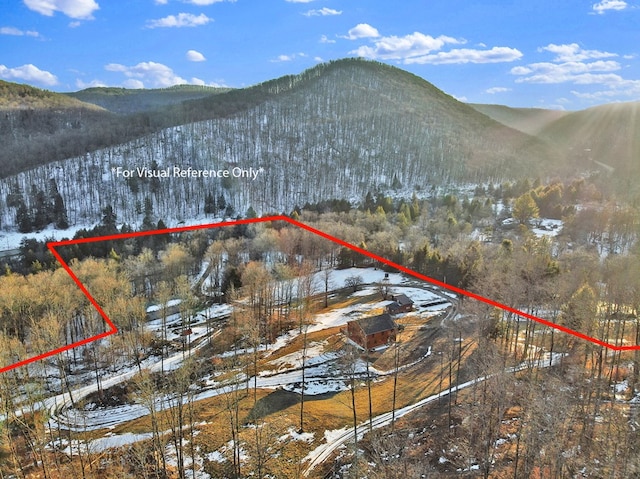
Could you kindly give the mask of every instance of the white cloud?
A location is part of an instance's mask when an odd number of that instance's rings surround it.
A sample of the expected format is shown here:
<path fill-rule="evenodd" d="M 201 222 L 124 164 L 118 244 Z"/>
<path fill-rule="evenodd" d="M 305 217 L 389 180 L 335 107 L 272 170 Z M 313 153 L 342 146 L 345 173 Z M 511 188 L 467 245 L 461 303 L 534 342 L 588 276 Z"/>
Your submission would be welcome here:
<path fill-rule="evenodd" d="M 375 38 L 380 36 L 377 29 L 368 24 L 359 24 L 349 30 L 347 36 L 343 37 L 352 40 L 363 38 Z"/>
<path fill-rule="evenodd" d="M 175 74 L 171 68 L 163 64 L 155 62 L 142 62 L 132 66 L 127 66 L 115 63 L 105 65 L 107 71 L 123 73 L 128 79 L 123 84 L 130 88 L 142 88 L 146 87 L 157 88 L 164 88 L 179 84 L 184 84 L 189 83 L 187 80 Z"/>
<path fill-rule="evenodd" d="M 205 56 L 201 53 L 195 50 L 190 50 L 186 52 L 186 58 L 188 61 L 195 62 L 202 62 L 206 61 L 206 60 Z"/>
<path fill-rule="evenodd" d="M 546 51 L 557 54 L 553 61 L 558 62 L 570 62 L 581 61 L 591 59 L 596 59 L 616 57 L 619 56 L 617 54 L 595 50 L 584 50 L 576 43 L 569 44 L 561 44 L 563 45 L 550 44 L 544 47 L 539 48 L 538 51 Z"/>
<path fill-rule="evenodd" d="M 607 85 L 619 84 L 623 80 L 621 76 L 612 73 L 622 68 L 619 62 L 614 60 L 602 60 L 607 58 L 618 57 L 615 53 L 596 50 L 585 50 L 575 43 L 559 45 L 550 44 L 537 50 L 541 52 L 549 52 L 556 55 L 551 62 L 539 62 L 512 68 L 510 73 L 519 77 L 515 82 L 520 83 L 555 84 L 568 83 L 586 85 L 596 84 Z"/>
<path fill-rule="evenodd" d="M 161 19 L 151 20 L 147 22 L 147 28 L 182 27 L 194 27 L 204 25 L 214 20 L 203 14 L 197 15 L 186 13 L 180 13 L 177 15 L 170 15 Z"/>
<path fill-rule="evenodd" d="M 80 26 L 81 24 L 81 22 L 79 21 L 71 21 L 68 26 L 71 28 L 76 28 Z"/>
<path fill-rule="evenodd" d="M 458 45 L 467 43 L 465 39 L 459 39 L 444 35 L 436 37 L 417 32 L 403 36 L 386 36 L 380 37 L 377 30 L 373 29 L 371 45 L 363 45 L 348 53 L 363 57 L 378 60 L 399 60 L 406 64 L 450 64 L 510 62 L 521 58 L 523 54 L 515 48 L 503 47 L 495 47 L 488 49 L 476 49 L 468 48 L 454 49 L 447 51 L 440 51 L 447 45 Z M 357 33 L 351 29 L 347 38 L 355 38 Z M 360 28 L 363 33 L 367 30 Z"/>
<path fill-rule="evenodd" d="M 491 94 L 503 93 L 504 92 L 511 91 L 511 89 L 506 87 L 493 87 L 486 90 L 485 91 L 486 93 Z"/>
<path fill-rule="evenodd" d="M 570 62 L 558 63 L 544 62 L 515 67 L 511 69 L 510 73 L 521 77 L 515 81 L 519 83 L 531 83 L 554 84 L 569 82 L 583 82 L 588 78 L 596 79 L 596 77 L 584 75 L 592 75 L 593 72 L 610 72 L 619 70 L 621 68 L 619 63 L 615 61 L 605 61 L 600 60 L 592 62 Z"/>
<path fill-rule="evenodd" d="M 184 3 L 187 3 L 200 6 L 206 6 L 211 5 L 216 3 L 220 3 L 225 1 L 227 0 L 183 0 Z M 235 0 L 234 0 L 230 0 L 228 1 L 235 2 Z"/>
<path fill-rule="evenodd" d="M 612 10 L 616 10 L 618 11 L 626 9 L 628 5 L 625 1 L 621 0 L 602 0 L 592 6 L 593 11 L 599 14 L 603 14 L 607 11 Z"/>
<path fill-rule="evenodd" d="M 99 5 L 93 0 L 24 0 L 24 4 L 30 9 L 46 16 L 52 16 L 57 11 L 71 18 L 78 19 L 93 19 L 93 12 L 99 9 Z"/>
<path fill-rule="evenodd" d="M 302 14 L 309 17 L 314 16 L 326 16 L 341 15 L 343 11 L 337 11 L 339 10 L 332 9 L 325 7 L 324 7 L 320 9 L 312 9 Z"/>
<path fill-rule="evenodd" d="M 24 31 L 14 27 L 0 27 L 0 35 L 25 36 L 38 37 L 41 35 L 36 31 L 32 31 L 30 30 Z"/>
<path fill-rule="evenodd" d="M 640 99 L 640 80 L 626 79 L 616 72 L 623 68 L 617 61 L 598 59 L 603 58 L 617 57 L 619 55 L 612 53 L 578 49 L 575 44 L 558 46 L 553 44 L 538 50 L 541 51 L 548 51 L 557 54 L 554 62 L 541 62 L 512 68 L 510 73 L 517 76 L 516 83 L 558 84 L 565 83 L 593 87 L 600 87 L 600 91 L 579 91 L 575 90 L 571 92 L 577 98 L 592 100 Z M 560 61 L 565 59 L 572 59 L 575 61 Z"/>
<path fill-rule="evenodd" d="M 93 80 L 89 82 L 85 82 L 81 79 L 77 79 L 75 83 L 77 88 L 82 89 L 97 87 L 106 87 L 107 85 L 103 82 L 99 80 Z"/>
<path fill-rule="evenodd" d="M 408 58 L 403 61 L 407 64 L 463 64 L 472 63 L 477 64 L 496 63 L 511 62 L 519 59 L 524 55 L 520 51 L 514 48 L 506 47 L 494 47 L 488 50 L 462 49 L 454 49 L 449 51 Z"/>
<path fill-rule="evenodd" d="M 201 79 L 196 77 L 192 77 L 189 83 L 193 85 L 203 86 L 207 86 L 221 88 L 226 86 L 223 81 L 219 83 L 217 82 L 210 82 L 208 83 Z"/>
<path fill-rule="evenodd" d="M 9 68 L 4 65 L 0 65 L 0 78 L 8 80 L 21 80 L 34 83 L 45 86 L 52 86 L 58 84 L 58 80 L 56 76 L 49 72 L 40 69 L 32 64 L 26 64 L 19 67 Z"/>
<path fill-rule="evenodd" d="M 183 4 L 184 3 L 200 6 L 207 6 L 212 5 L 216 3 L 221 3 L 227 1 L 233 3 L 237 0 L 182 0 Z M 169 3 L 169 0 L 154 0 L 155 5 L 165 5 Z"/>
<path fill-rule="evenodd" d="M 357 49 L 350 52 L 359 56 L 374 59 L 402 59 L 407 60 L 413 57 L 419 57 L 440 49 L 446 44 L 455 44 L 464 43 L 464 41 L 446 36 L 440 36 L 436 38 L 429 35 L 425 35 L 419 32 L 415 32 L 404 37 L 392 36 L 384 37 L 374 40 L 373 46 L 362 46 Z"/>
<path fill-rule="evenodd" d="M 636 100 L 640 100 L 640 80 L 626 80 L 617 75 L 610 75 L 609 81 L 605 85 L 606 89 L 592 92 L 581 92 L 573 90 L 570 92 L 578 98 L 592 100 L 605 100 L 610 101 L 613 99 Z"/>
<path fill-rule="evenodd" d="M 301 57 L 305 57 L 307 56 L 305 53 L 301 52 L 299 53 L 295 53 L 288 55 L 284 54 L 280 55 L 274 59 L 270 60 L 272 63 L 285 62 L 291 61 L 297 58 Z"/>
<path fill-rule="evenodd" d="M 324 43 L 329 44 L 334 43 L 337 41 L 328 38 L 326 35 L 322 35 L 319 41 L 320 43 Z"/>
<path fill-rule="evenodd" d="M 323 58 L 319 56 L 315 56 L 314 59 L 314 61 L 319 62 L 324 62 Z"/>
<path fill-rule="evenodd" d="M 134 79 L 128 79 L 123 82 L 123 86 L 126 88 L 135 89 L 141 89 L 145 88 L 145 87 L 144 83 L 140 80 Z"/>

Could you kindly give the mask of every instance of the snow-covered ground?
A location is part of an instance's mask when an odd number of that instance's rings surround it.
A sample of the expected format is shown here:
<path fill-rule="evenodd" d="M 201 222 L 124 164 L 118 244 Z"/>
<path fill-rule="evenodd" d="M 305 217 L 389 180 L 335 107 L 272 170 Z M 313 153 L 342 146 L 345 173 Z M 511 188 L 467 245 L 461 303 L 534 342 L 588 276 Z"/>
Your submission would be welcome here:
<path fill-rule="evenodd" d="M 563 225 L 562 220 L 548 219 L 542 219 L 536 222 L 537 226 L 531 229 L 536 236 L 540 237 L 544 236 L 553 237 L 557 236 L 561 232 Z"/>
<path fill-rule="evenodd" d="M 91 224 L 79 224 L 64 230 L 56 229 L 50 226 L 38 232 L 34 232 L 25 234 L 15 231 L 8 231 L 0 230 L 0 251 L 15 249 L 19 248 L 20 244 L 23 239 L 35 239 L 39 241 L 58 241 L 64 239 L 72 239 L 78 230 L 91 228 L 95 225 Z"/>
<path fill-rule="evenodd" d="M 257 378 L 245 378 L 239 370 L 234 383 L 221 384 L 209 376 L 200 383 L 206 385 L 198 389 L 193 396 L 196 401 L 226 393 L 235 388 L 253 387 L 274 389 L 281 388 L 300 393 L 302 385 L 302 351 L 297 351 L 278 357 L 274 354 L 280 349 L 285 347 L 301 333 L 297 330 L 292 330 L 280 336 L 273 344 L 259 347 L 259 352 L 263 358 L 274 357 L 269 363 L 271 367 L 259 373 Z M 50 411 L 49 429 L 55 430 L 59 427 L 76 431 L 110 429 L 148 414 L 148 409 L 141 404 L 133 403 L 107 408 L 87 406 L 82 410 L 74 408 L 68 393 L 45 399 L 42 406 Z M 355 275 L 361 276 L 364 284 L 358 295 L 379 294 L 377 283 L 384 280 L 391 294 L 404 293 L 413 299 L 418 312 L 449 307 L 449 303 L 432 307 L 423 308 L 423 304 L 444 298 L 442 293 L 437 294 L 417 286 L 416 280 L 399 274 L 389 274 L 385 281 L 385 272 L 372 268 L 363 269 L 352 268 L 333 272 L 330 277 L 336 287 L 341 287 L 347 277 Z M 305 356 L 305 395 L 316 395 L 340 391 L 348 387 L 339 365 L 340 352 L 325 351 L 326 344 L 322 340 L 309 343 Z M 191 325 L 192 333 L 188 339 L 195 345 L 190 351 L 178 352 L 164 359 L 163 365 L 159 357 L 145 359 L 143 367 L 152 371 L 176 369 L 187 356 L 205 345 L 207 329 L 203 323 L 205 318 L 225 318 L 231 313 L 231 307 L 225 304 L 212 306 L 197 315 L 201 322 Z M 390 301 L 373 301 L 368 303 L 359 303 L 325 314 L 318 315 L 313 325 L 308 328 L 310 332 L 345 324 L 348 320 L 366 315 L 372 310 L 384 307 Z M 91 449 L 105 449 L 147 438 L 144 434 L 115 436 L 110 431 L 105 436 L 86 445 Z M 104 375 L 101 381 L 104 389 L 131 379 L 138 372 L 136 367 L 128 367 L 110 375 Z M 179 337 L 180 314 L 173 314 L 166 319 L 168 339 Z M 94 382 L 73 391 L 73 400 L 77 402 L 98 389 Z M 169 407 L 176 401 L 170 397 L 159 394 L 155 399 L 157 411 Z M 162 319 L 147 322 L 147 328 L 158 335 L 162 327 Z M 365 375 L 367 365 L 362 361 L 357 361 L 356 374 Z M 370 374 L 383 375 L 387 373 L 370 368 Z M 237 351 L 232 354 L 246 354 L 252 351 Z M 157 306 L 150 306 L 149 311 L 157 310 Z"/>

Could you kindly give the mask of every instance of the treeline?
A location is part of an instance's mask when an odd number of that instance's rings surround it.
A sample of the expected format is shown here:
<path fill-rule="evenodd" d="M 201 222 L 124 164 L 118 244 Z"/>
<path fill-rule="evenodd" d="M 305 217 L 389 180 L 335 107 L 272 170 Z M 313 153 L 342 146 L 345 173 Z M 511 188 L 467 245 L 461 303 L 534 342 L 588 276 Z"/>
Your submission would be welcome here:
<path fill-rule="evenodd" d="M 128 89 L 116 87 L 94 87 L 71 93 L 65 93 L 66 96 L 99 106 L 111 112 L 123 115 L 152 111 L 162 107 L 181 103 L 188 100 L 197 100 L 215 94 L 223 93 L 231 89 L 194 85 L 177 85 L 168 88 L 150 89 Z"/>
<path fill-rule="evenodd" d="M 42 189 L 32 185 L 30 193 L 29 206 L 27 206 L 23 192 L 17 183 L 13 184 L 6 198 L 6 203 L 8 207 L 15 208 L 15 222 L 20 233 L 29 233 L 35 230 L 40 230 L 52 224 L 56 229 L 66 229 L 69 225 L 66 210 L 63 199 L 58 190 L 57 184 L 55 179 L 50 179 L 48 191 L 45 193 Z"/>
<path fill-rule="evenodd" d="M 517 199 L 524 195 L 553 212 L 557 204 L 573 218 L 573 201 L 588 202 L 605 212 L 610 201 L 588 181 L 546 185 L 524 182 L 481 186 L 467 192 L 435 194 L 428 199 L 397 199 L 375 192 L 364 195 L 361 204 L 347 207 L 342 201 L 308 204 L 290 213 L 313 227 L 417 271 L 613 344 L 629 344 L 639 336 L 640 256 L 637 239 L 637 216 L 628 218 L 628 228 L 635 231 L 623 252 L 604 258 L 587 237 L 572 239 L 563 233 L 553 239 L 534 236 L 527 221 L 515 228 L 503 227 L 502 220 L 512 214 Z M 165 337 L 155 338 L 143 331 L 144 305 L 153 301 L 166 314 L 170 299 L 180 299 L 180 332 L 186 333 L 202 301 L 236 301 L 225 333 L 217 337 L 214 348 L 248 352 L 226 359 L 247 378 L 256 377 L 260 345 L 272 341 L 283 330 L 303 327 L 313 313 L 310 295 L 318 302 L 330 291 L 345 286 L 331 282 L 333 267 L 383 266 L 334 243 L 281 221 L 218 228 L 165 237 L 164 243 L 144 244 L 134 238 L 103 244 L 86 243 L 87 251 L 61 247 L 62 255 L 105 255 L 105 259 L 87 258 L 71 266 L 123 331 L 109 342 L 94 342 L 83 351 L 70 352 L 34 366 L 66 377 L 88 363 L 96 371 L 109 365 L 98 358 L 120 358 L 141 369 L 145 356 L 154 353 L 163 359 L 178 347 Z M 486 305 L 463 299 L 464 320 L 448 322 L 447 344 L 440 361 L 447 360 L 450 381 L 463 326 L 473 324 L 478 348 L 470 378 L 489 376 L 486 382 L 472 387 L 468 403 L 458 395 L 449 412 L 437 452 L 465 467 L 477 464 L 486 478 L 496 471 L 497 440 L 511 440 L 508 460 L 514 477 L 534 477 L 540 470 L 562 477 L 583 469 L 598 477 L 630 477 L 635 471 L 633 447 L 614 447 L 624 438 L 637 439 L 620 403 L 620 394 L 629 399 L 639 387 L 640 354 L 609 354 L 605 349 Z M 6 364 L 52 343 L 99 331 L 104 324 L 61 269 L 42 271 L 24 276 L 8 274 L 0 278 L 1 357 Z M 193 383 L 201 378 L 190 363 L 172 375 L 139 374 L 131 396 L 148 406 L 153 432 L 137 460 L 149 478 L 166 469 L 166 445 L 171 440 L 179 455 L 178 470 L 186 469 L 184 458 L 196 453 L 181 441 L 187 437 L 193 444 Z M 41 417 L 33 415 L 34 423 L 23 424 L 11 416 L 7 461 L 1 465 L 12 472 L 33 468 L 85 471 L 76 461 L 56 462 L 56 454 L 45 453 Z M 238 385 L 223 396 L 225 421 L 232 435 L 240 432 Z M 535 366 L 546 351 L 571 355 L 548 377 Z M 25 376 L 19 371 L 1 380 L 3 398 L 12 398 Z M 119 232 L 113 210 L 104 210 L 102 222 L 93 233 Z M 515 378 L 506 374 L 505 366 L 527 360 L 531 368 Z M 231 444 L 235 467 L 240 471 L 239 445 Z M 171 435 L 163 436 L 156 420 L 171 424 Z M 16 403 L 2 401 L 5 414 L 16 409 Z M 47 376 L 29 369 L 31 383 Z M 171 397 L 171 403 L 158 409 L 162 397 Z M 454 453 L 449 450 L 452 443 L 466 445 Z M 320 212 L 321 207 L 335 206 L 336 211 Z M 625 391 L 615 394 L 624 377 Z M 252 397 L 255 405 L 257 385 L 254 381 Z M 92 464 L 90 451 L 81 458 Z M 63 329 L 52 329 L 45 318 Z M 508 418 L 511 429 L 502 426 Z"/>
<path fill-rule="evenodd" d="M 0 178 L 6 178 L 38 166 L 65 159 L 80 156 L 90 152 L 141 137 L 171 124 L 164 116 L 159 114 L 143 113 L 123 117 L 105 111 L 85 109 L 22 109 L 16 110 L 0 111 L 0 136 L 3 140 L 0 144 Z"/>

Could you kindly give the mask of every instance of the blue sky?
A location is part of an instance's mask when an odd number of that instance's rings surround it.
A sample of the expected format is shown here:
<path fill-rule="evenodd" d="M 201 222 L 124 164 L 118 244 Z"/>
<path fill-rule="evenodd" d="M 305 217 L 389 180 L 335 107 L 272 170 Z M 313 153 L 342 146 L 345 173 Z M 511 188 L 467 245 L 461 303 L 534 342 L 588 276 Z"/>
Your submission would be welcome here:
<path fill-rule="evenodd" d="M 91 86 L 122 86 L 132 88 L 155 88 L 186 83 L 243 87 L 286 74 L 297 73 L 322 61 L 353 56 L 371 58 L 409 70 L 463 101 L 573 110 L 610 102 L 640 100 L 640 0 L 538 1 L 403 0 L 398 2 L 370 0 L 151 0 L 116 1 L 94 0 L 0 0 L 0 78 L 56 91 L 74 91 Z"/>

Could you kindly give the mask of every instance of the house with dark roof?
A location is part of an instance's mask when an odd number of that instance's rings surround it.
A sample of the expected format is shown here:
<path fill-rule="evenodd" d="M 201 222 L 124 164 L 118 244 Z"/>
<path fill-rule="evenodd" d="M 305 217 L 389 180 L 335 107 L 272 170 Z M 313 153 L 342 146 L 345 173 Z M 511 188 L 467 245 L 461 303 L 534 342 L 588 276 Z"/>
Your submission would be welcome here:
<path fill-rule="evenodd" d="M 386 309 L 389 314 L 399 314 L 399 313 L 412 311 L 414 302 L 408 297 L 404 294 L 400 294 L 398 295 L 392 295 L 391 297 L 392 303 L 386 306 Z"/>
<path fill-rule="evenodd" d="M 366 350 L 375 348 L 395 341 L 396 335 L 396 325 L 394 321 L 387 312 L 377 316 L 368 317 L 350 321 L 347 324 L 347 334 L 350 339 Z"/>

